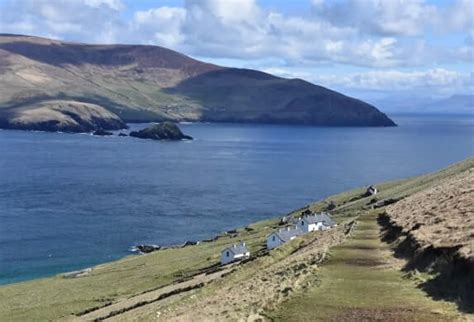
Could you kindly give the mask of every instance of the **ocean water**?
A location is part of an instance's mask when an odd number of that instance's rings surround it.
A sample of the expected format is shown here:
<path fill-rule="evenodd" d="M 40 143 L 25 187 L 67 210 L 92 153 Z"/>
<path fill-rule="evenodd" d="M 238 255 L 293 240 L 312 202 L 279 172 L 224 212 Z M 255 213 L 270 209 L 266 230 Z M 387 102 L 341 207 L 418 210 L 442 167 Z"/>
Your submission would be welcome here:
<path fill-rule="evenodd" d="M 386 128 L 335 128 L 271 125 L 223 124 L 181 124 L 182 131 L 197 139 L 190 142 L 163 142 L 117 137 L 97 137 L 89 135 L 12 131 L 0 131 L 0 284 L 15 282 L 78 269 L 119 258 L 128 254 L 132 245 L 144 243 L 167 245 L 208 238 L 218 233 L 263 219 L 282 215 L 305 204 L 348 189 L 382 181 L 417 175 L 437 170 L 474 154 L 474 118 L 458 116 L 392 116 L 400 127 Z M 131 125 L 136 129 L 145 125 Z"/>

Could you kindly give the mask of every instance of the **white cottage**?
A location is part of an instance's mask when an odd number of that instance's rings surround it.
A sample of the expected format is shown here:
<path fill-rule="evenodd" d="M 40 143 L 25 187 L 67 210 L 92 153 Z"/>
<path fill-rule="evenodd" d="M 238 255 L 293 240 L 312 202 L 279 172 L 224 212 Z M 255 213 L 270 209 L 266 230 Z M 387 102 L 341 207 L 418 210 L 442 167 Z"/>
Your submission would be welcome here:
<path fill-rule="evenodd" d="M 376 195 L 378 192 L 377 188 L 374 186 L 372 185 L 368 187 L 366 193 L 367 196 Z"/>
<path fill-rule="evenodd" d="M 282 229 L 279 230 L 270 234 L 267 238 L 267 249 L 270 250 L 279 246 L 299 236 L 304 234 L 305 233 L 296 226 L 292 228 L 290 227 L 289 227 Z"/>
<path fill-rule="evenodd" d="M 330 228 L 336 224 L 327 213 L 321 213 L 319 214 L 314 214 L 302 216 L 298 221 L 297 226 L 300 229 L 305 232 L 308 232 L 320 230 L 326 230 Z"/>
<path fill-rule="evenodd" d="M 221 253 L 221 265 L 224 265 L 234 261 L 245 259 L 250 257 L 250 253 L 247 247 L 246 246 L 245 242 L 241 242 L 243 243 L 233 245 L 224 249 Z"/>

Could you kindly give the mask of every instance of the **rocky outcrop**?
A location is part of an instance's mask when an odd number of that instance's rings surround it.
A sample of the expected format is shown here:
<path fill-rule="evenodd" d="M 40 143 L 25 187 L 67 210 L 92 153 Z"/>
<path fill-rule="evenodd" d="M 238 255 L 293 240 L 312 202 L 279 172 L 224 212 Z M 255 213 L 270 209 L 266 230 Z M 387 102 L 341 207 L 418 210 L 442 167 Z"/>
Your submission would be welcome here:
<path fill-rule="evenodd" d="M 144 254 L 146 253 L 150 253 L 157 250 L 160 250 L 162 247 L 158 245 L 147 245 L 143 244 L 145 245 L 138 245 L 132 248 L 132 251 L 137 251 Z"/>
<path fill-rule="evenodd" d="M 149 127 L 139 131 L 132 131 L 129 136 L 143 139 L 164 140 L 190 140 L 194 139 L 190 136 L 183 134 L 179 128 L 175 123 L 169 122 L 162 122 L 164 123 L 155 124 Z"/>
<path fill-rule="evenodd" d="M 88 103 L 66 100 L 48 100 L 37 104 L 33 104 L 15 108 L 0 110 L 0 128 L 26 130 L 32 130 L 54 132 L 65 132 L 80 133 L 97 131 L 97 135 L 109 135 L 104 131 L 122 129 L 127 127 L 125 123 L 115 114 L 98 105 Z"/>
<path fill-rule="evenodd" d="M 101 128 L 99 128 L 99 129 L 93 132 L 92 134 L 98 136 L 109 136 L 113 135 L 113 133 L 105 130 Z"/>

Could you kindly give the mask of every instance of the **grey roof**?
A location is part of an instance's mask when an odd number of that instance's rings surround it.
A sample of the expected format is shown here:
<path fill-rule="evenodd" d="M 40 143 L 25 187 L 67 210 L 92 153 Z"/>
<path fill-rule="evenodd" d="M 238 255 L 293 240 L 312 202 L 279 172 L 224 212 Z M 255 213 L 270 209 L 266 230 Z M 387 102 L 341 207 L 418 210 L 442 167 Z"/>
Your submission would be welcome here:
<path fill-rule="evenodd" d="M 225 248 L 222 252 L 227 251 L 227 250 L 233 253 L 234 255 L 239 254 L 243 254 L 249 252 L 247 247 L 244 242 L 239 244 L 235 244 L 229 247 Z"/>
<path fill-rule="evenodd" d="M 324 224 L 324 225 L 328 226 L 332 226 L 336 224 L 335 223 L 332 219 L 329 214 L 325 213 L 321 213 L 322 220 Z"/>
<path fill-rule="evenodd" d="M 315 224 L 321 222 L 326 226 L 331 226 L 335 225 L 335 223 L 327 213 L 322 213 L 318 214 L 315 214 L 309 215 L 302 217 L 308 224 Z"/>
<path fill-rule="evenodd" d="M 282 229 L 278 231 L 274 232 L 281 240 L 285 242 L 290 240 L 294 237 L 299 236 L 304 234 L 304 232 L 298 228 L 296 227 L 294 228 L 286 229 Z"/>

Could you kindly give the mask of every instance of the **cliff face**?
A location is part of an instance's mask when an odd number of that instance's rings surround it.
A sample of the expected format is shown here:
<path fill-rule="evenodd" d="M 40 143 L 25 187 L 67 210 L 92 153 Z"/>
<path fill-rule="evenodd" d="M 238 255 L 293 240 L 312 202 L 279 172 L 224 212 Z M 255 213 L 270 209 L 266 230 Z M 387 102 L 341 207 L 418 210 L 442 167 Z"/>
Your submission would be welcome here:
<path fill-rule="evenodd" d="M 302 80 L 286 79 L 257 71 L 222 67 L 201 62 L 171 50 L 154 46 L 120 45 L 91 45 L 65 42 L 35 37 L 0 34 L 0 118 L 10 119 L 13 110 L 35 108 L 44 101 L 63 100 L 95 104 L 117 115 L 124 121 L 201 121 L 285 123 L 333 126 L 391 126 L 395 125 L 387 116 L 369 104 Z"/>

